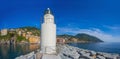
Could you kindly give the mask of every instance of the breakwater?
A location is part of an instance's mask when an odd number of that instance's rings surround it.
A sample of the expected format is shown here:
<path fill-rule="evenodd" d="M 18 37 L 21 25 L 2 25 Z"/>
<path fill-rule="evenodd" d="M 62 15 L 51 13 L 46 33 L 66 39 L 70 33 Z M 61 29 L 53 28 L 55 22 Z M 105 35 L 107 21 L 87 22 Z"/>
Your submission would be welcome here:
<path fill-rule="evenodd" d="M 108 53 L 102 52 L 98 52 L 90 50 L 82 49 L 75 47 L 71 46 L 64 44 L 66 45 L 59 45 L 58 47 L 60 52 L 59 55 L 60 55 L 62 59 L 120 59 L 120 55 L 118 54 Z"/>
<path fill-rule="evenodd" d="M 120 59 L 120 54 L 111 53 L 99 52 L 94 51 L 90 50 L 83 49 L 75 47 L 65 44 L 58 44 L 57 47 L 58 51 L 57 49 L 58 54 L 61 58 L 62 59 Z M 37 56 L 43 56 L 40 54 L 40 50 L 39 50 L 35 53 L 36 52 L 31 52 L 31 53 L 24 55 L 20 55 L 22 56 L 15 58 L 18 59 L 37 59 Z"/>

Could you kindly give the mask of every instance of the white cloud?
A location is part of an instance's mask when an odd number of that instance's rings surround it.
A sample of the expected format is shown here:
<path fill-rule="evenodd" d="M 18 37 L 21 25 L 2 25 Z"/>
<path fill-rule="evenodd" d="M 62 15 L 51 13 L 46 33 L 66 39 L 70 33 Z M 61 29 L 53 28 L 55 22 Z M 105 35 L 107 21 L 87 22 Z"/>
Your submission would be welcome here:
<path fill-rule="evenodd" d="M 66 33 L 70 33 L 74 35 L 80 33 L 85 33 L 90 35 L 95 36 L 99 38 L 104 41 L 109 42 L 118 42 L 119 39 L 119 43 L 120 42 L 119 38 L 120 40 L 120 37 L 116 37 L 110 34 L 108 34 L 101 30 L 97 28 L 86 29 L 74 28 L 67 27 L 63 27 L 61 28 L 56 29 L 58 30 L 58 33 L 65 34 Z"/>
<path fill-rule="evenodd" d="M 107 28 L 113 30 L 120 30 L 120 26 L 104 26 Z"/>

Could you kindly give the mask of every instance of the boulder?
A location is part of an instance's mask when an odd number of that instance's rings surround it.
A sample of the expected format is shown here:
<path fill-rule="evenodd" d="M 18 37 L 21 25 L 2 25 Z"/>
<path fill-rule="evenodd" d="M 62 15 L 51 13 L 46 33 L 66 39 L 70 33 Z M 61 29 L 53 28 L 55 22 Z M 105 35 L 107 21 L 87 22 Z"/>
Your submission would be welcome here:
<path fill-rule="evenodd" d="M 95 58 L 102 59 L 107 59 L 103 56 L 101 56 L 99 55 Z"/>

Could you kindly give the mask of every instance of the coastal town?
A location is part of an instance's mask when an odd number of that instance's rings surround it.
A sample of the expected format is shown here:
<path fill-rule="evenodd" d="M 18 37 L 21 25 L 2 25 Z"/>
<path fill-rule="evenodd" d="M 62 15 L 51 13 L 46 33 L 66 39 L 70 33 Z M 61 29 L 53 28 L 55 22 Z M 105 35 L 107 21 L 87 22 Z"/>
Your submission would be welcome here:
<path fill-rule="evenodd" d="M 1 34 L 0 39 L 1 37 L 0 43 L 6 44 L 10 44 L 21 43 L 40 43 L 40 39 L 39 32 L 37 32 L 37 30 L 33 32 L 34 31 L 30 31 L 27 29 L 3 29 L 1 30 Z"/>
<path fill-rule="evenodd" d="M 22 27 L 24 28 L 14 29 L 2 29 L 0 32 L 1 32 L 0 35 L 1 33 L 0 38 L 0 44 L 39 44 L 40 42 L 40 30 L 34 27 Z M 57 39 L 57 43 L 65 43 L 65 38 L 59 37 Z M 30 30 L 29 31 L 29 29 L 30 29 Z"/>
<path fill-rule="evenodd" d="M 35 27 L 20 27 L 22 28 L 8 29 L 2 29 L 0 32 L 0 44 L 22 44 L 26 43 L 29 44 L 33 44 L 40 43 L 40 29 L 39 29 Z M 90 36 L 86 34 L 77 34 L 76 36 L 65 34 L 61 35 L 57 35 L 57 39 L 56 37 L 57 41 L 57 43 L 67 43 L 78 42 L 82 43 L 89 42 L 104 42 L 101 40 L 96 38 L 92 38 L 93 37 L 94 36 Z M 85 37 L 84 38 L 84 39 L 81 37 L 83 36 L 87 36 Z M 90 40 L 91 38 L 93 39 L 96 39 L 94 40 Z"/>

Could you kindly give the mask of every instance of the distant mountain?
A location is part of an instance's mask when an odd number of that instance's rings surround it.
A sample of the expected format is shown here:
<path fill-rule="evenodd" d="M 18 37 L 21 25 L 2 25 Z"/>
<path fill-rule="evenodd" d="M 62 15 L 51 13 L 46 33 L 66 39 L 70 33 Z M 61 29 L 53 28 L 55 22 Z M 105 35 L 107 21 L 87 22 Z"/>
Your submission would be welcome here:
<path fill-rule="evenodd" d="M 82 33 L 80 33 L 76 35 L 75 36 L 66 34 L 62 35 L 58 35 L 57 37 L 59 38 L 63 38 L 68 42 L 104 42 L 98 38 L 97 37 L 86 34 Z"/>
<path fill-rule="evenodd" d="M 64 34 L 62 35 L 57 35 L 57 37 L 61 38 L 65 38 L 66 40 L 74 37 L 73 35 Z"/>
<path fill-rule="evenodd" d="M 83 33 L 75 35 L 76 38 L 79 38 L 79 40 L 83 40 L 91 42 L 104 42 L 98 38 L 94 36 L 93 36 L 86 34 Z"/>

